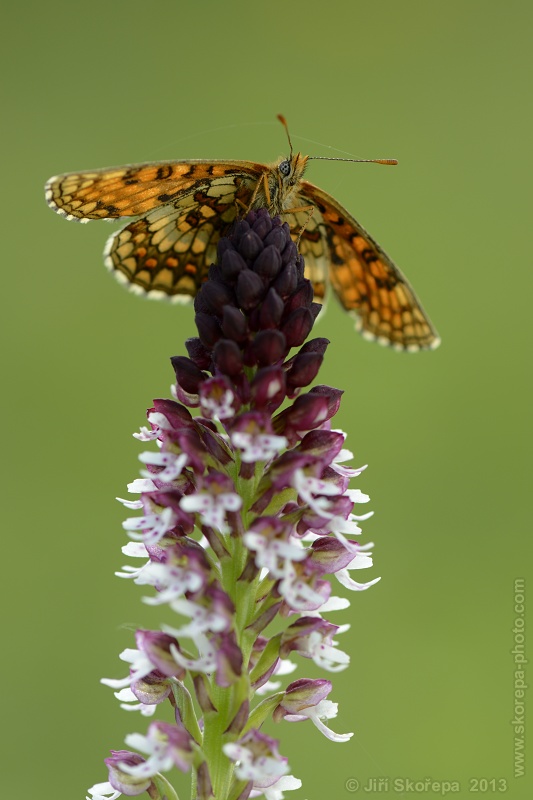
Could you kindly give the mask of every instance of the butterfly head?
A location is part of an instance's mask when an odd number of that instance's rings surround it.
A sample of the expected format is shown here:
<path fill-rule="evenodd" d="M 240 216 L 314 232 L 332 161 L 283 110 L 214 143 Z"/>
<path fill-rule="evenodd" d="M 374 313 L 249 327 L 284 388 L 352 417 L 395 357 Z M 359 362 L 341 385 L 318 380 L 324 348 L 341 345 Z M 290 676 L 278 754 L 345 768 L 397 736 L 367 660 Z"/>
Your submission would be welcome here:
<path fill-rule="evenodd" d="M 277 163 L 277 171 L 279 183 L 286 191 L 290 191 L 291 188 L 297 186 L 301 181 L 306 168 L 308 156 L 303 156 L 301 153 L 291 154 L 288 158 L 284 158 Z"/>
<path fill-rule="evenodd" d="M 308 157 L 297 153 L 279 159 L 269 166 L 267 179 L 268 183 L 268 196 L 264 198 L 261 204 L 266 205 L 271 213 L 276 214 L 281 213 L 294 205 L 295 196 L 298 192 Z"/>
<path fill-rule="evenodd" d="M 281 157 L 269 167 L 268 182 L 268 192 L 270 196 L 266 198 L 266 204 L 271 213 L 280 213 L 291 207 L 295 195 L 298 191 L 306 166 L 308 156 L 304 156 L 300 153 L 293 153 L 293 149 L 286 120 L 282 115 L 278 115 L 278 119 L 284 127 L 288 140 L 290 152 L 288 157 Z"/>
<path fill-rule="evenodd" d="M 283 185 L 289 187 L 298 184 L 302 178 L 306 167 L 308 156 L 302 156 L 301 153 L 292 154 L 287 158 L 283 158 L 277 165 L 277 170 L 279 178 Z"/>

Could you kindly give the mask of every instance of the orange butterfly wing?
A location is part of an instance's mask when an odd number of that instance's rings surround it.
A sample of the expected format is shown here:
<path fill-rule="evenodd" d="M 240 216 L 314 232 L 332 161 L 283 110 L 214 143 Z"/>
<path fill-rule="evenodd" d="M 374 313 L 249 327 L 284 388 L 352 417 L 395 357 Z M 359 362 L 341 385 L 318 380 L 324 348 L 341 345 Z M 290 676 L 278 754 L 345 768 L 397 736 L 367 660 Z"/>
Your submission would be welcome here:
<path fill-rule="evenodd" d="M 132 222 L 109 238 L 104 255 L 106 265 L 120 281 L 134 291 L 157 299 L 167 296 L 174 301 L 182 301 L 194 297 L 207 277 L 210 265 L 216 262 L 218 241 L 225 233 L 240 211 L 249 204 L 258 177 L 242 172 L 210 179 L 208 184 L 193 187 L 182 191 L 172 203 L 160 206 Z"/>
<path fill-rule="evenodd" d="M 50 179 L 45 187 L 48 204 L 62 216 L 84 222 L 94 219 L 111 219 L 123 216 L 141 216 L 108 238 L 104 255 L 106 265 L 119 281 L 135 292 L 157 298 L 167 296 L 178 301 L 194 297 L 207 275 L 210 264 L 216 260 L 216 247 L 218 240 L 235 218 L 239 207 L 247 207 L 257 183 L 265 168 L 261 164 L 245 161 L 228 161 L 194 160 L 194 161 L 136 165 L 63 175 Z"/>
<path fill-rule="evenodd" d="M 142 215 L 159 206 L 172 202 L 188 190 L 194 190 L 194 186 L 204 186 L 214 179 L 237 175 L 260 176 L 263 169 L 262 165 L 245 161 L 215 161 L 202 159 L 180 162 L 165 162 L 140 164 L 55 176 L 48 181 L 45 188 L 47 202 L 53 210 L 69 219 L 84 221 Z"/>
<path fill-rule="evenodd" d="M 315 205 L 322 219 L 317 228 L 322 234 L 322 240 L 314 246 L 318 253 L 314 260 L 318 260 L 317 274 L 319 278 L 324 263 L 328 263 L 329 281 L 342 306 L 356 318 L 356 326 L 365 338 L 402 350 L 413 351 L 436 348 L 441 341 L 438 335 L 406 278 L 381 248 L 355 219 L 330 195 L 310 183 L 303 181 L 300 193 L 302 199 Z M 312 248 L 307 244 L 302 249 L 302 254 L 312 270 L 313 255 Z M 321 249 L 326 249 L 325 259 L 321 253 Z"/>

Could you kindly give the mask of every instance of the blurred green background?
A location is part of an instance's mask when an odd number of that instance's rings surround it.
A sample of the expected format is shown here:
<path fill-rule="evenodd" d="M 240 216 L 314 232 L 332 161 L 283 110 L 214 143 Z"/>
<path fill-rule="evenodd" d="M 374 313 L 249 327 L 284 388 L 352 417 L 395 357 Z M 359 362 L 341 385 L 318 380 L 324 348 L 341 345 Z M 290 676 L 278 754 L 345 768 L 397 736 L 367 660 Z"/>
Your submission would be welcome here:
<path fill-rule="evenodd" d="M 487 0 L 348 2 L 143 2 L 39 3 L 34 0 L 3 10 L 3 170 L 2 388 L 4 441 L 3 688 L 2 797 L 70 800 L 107 775 L 101 760 L 133 730 L 145 731 L 146 721 L 124 712 L 98 678 L 126 674 L 117 654 L 132 643 L 131 625 L 157 625 L 157 613 L 140 604 L 141 590 L 112 576 L 124 562 L 123 510 L 114 499 L 138 473 L 139 445 L 133 438 L 153 397 L 167 396 L 172 376 L 168 356 L 184 353 L 183 340 L 194 333 L 192 309 L 142 301 L 122 289 L 104 270 L 101 253 L 113 225 L 71 225 L 46 208 L 42 184 L 54 173 L 144 161 L 201 157 L 273 160 L 288 149 L 276 113 L 286 114 L 296 149 L 316 155 L 399 158 L 397 169 L 313 161 L 307 178 L 339 198 L 406 272 L 444 341 L 437 352 L 406 356 L 363 341 L 333 301 L 316 333 L 332 340 L 320 381 L 346 389 L 337 424 L 347 430 L 356 465 L 371 465 L 355 485 L 370 494 L 375 517 L 364 525 L 365 538 L 376 542 L 374 575 L 383 580 L 332 619 L 353 625 L 339 644 L 353 656 L 351 669 L 333 678 L 340 713 L 332 728 L 357 733 L 349 744 L 331 744 L 309 724 L 275 728 L 294 774 L 305 782 L 293 800 L 341 800 L 360 794 L 370 778 L 388 778 L 390 796 L 441 795 L 402 787 L 406 780 L 459 781 L 461 797 L 471 797 L 479 779 L 505 779 L 509 797 L 529 797 L 530 777 L 514 778 L 513 669 L 514 579 L 527 578 L 532 556 L 530 512 L 531 410 L 531 126 L 531 3 Z M 319 674 L 303 662 L 297 676 Z"/>

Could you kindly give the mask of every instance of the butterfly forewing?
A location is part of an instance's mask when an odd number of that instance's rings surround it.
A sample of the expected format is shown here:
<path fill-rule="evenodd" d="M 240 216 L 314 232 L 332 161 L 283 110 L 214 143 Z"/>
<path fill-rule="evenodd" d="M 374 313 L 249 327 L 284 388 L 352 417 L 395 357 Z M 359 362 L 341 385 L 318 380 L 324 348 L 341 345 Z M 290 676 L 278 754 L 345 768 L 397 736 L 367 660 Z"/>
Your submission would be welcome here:
<path fill-rule="evenodd" d="M 303 181 L 301 195 L 306 202 L 313 202 L 321 219 L 322 245 L 327 248 L 328 275 L 330 285 L 344 308 L 355 316 L 357 329 L 367 338 L 403 350 L 433 349 L 439 345 L 440 340 L 410 285 L 397 266 L 356 220 L 333 198 L 325 192 L 309 183 Z"/>
<path fill-rule="evenodd" d="M 256 182 L 261 174 L 262 166 L 253 162 L 237 161 L 214 162 L 210 160 L 192 160 L 183 162 L 169 162 L 151 163 L 62 175 L 50 179 L 46 186 L 47 201 L 53 209 L 67 218 L 85 221 L 95 219 L 111 219 L 119 217 L 141 215 L 181 197 L 183 193 L 222 177 L 246 174 Z"/>

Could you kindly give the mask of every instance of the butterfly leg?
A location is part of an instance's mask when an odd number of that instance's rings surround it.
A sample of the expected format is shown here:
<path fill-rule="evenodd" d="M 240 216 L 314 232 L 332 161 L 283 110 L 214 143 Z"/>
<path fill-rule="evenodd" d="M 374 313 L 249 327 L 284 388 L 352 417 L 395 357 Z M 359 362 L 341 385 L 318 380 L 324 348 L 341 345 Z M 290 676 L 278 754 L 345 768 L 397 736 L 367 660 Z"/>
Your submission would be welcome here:
<path fill-rule="evenodd" d="M 247 214 L 252 208 L 253 206 L 260 188 L 263 184 L 263 188 L 266 200 L 266 207 L 269 208 L 271 204 L 271 198 L 268 183 L 267 173 L 263 173 L 257 182 L 253 192 L 252 196 L 248 205 L 247 206 L 241 205 L 246 209 L 245 213 Z"/>
<path fill-rule="evenodd" d="M 307 212 L 307 217 L 304 223 L 299 230 L 297 238 L 295 243 L 298 249 L 300 241 L 302 235 L 313 215 L 315 209 L 315 205 L 309 205 L 307 206 L 297 207 L 288 209 L 284 209 L 283 213 Z"/>

